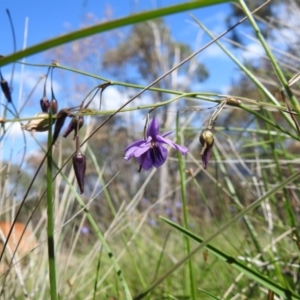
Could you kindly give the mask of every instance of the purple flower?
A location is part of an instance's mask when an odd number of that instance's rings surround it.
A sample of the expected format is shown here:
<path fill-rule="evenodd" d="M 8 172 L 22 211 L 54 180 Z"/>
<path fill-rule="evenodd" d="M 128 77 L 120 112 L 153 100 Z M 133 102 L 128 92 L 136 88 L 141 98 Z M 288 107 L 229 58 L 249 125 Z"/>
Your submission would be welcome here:
<path fill-rule="evenodd" d="M 140 164 L 141 168 L 148 170 L 154 167 L 158 168 L 167 160 L 168 150 L 161 145 L 166 144 L 170 146 L 179 151 L 184 155 L 189 151 L 186 147 L 178 145 L 169 139 L 164 138 L 173 132 L 168 132 L 161 135 L 159 133 L 159 124 L 156 118 L 153 118 L 147 130 L 147 139 L 134 142 L 124 149 L 125 153 L 124 159 L 128 161 L 133 156 L 137 158 Z"/>

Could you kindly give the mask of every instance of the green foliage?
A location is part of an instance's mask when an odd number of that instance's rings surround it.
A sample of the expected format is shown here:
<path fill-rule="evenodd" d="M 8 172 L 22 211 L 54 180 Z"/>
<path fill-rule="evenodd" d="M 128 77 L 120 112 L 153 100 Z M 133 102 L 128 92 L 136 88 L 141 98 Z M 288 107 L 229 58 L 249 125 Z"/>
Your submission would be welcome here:
<path fill-rule="evenodd" d="M 1 162 L 1 197 L 2 219 L 18 219 L 32 224 L 39 242 L 39 248 L 27 254 L 27 264 L 20 264 L 10 256 L 1 257 L 11 270 L 2 276 L 1 295 L 6 299 L 28 297 L 38 299 L 87 299 L 266 299 L 273 291 L 278 299 L 300 299 L 300 286 L 298 278 L 299 256 L 299 170 L 298 166 L 299 136 L 297 92 L 290 87 L 280 60 L 272 51 L 271 43 L 265 36 L 243 0 L 239 2 L 268 58 L 268 67 L 276 83 L 272 87 L 263 80 L 268 73 L 238 59 L 237 55 L 219 41 L 215 42 L 239 68 L 244 76 L 227 96 L 205 91 L 194 91 L 193 84 L 205 81 L 209 74 L 205 65 L 193 60 L 190 45 L 175 41 L 162 17 L 174 13 L 223 2 L 209 0 L 187 2 L 103 23 L 62 36 L 0 59 L 1 66 L 38 52 L 81 38 L 132 24 L 125 38 L 101 55 L 102 67 L 119 81 L 85 72 L 84 64 L 88 64 L 88 54 L 74 66 L 65 66 L 63 54 L 60 61 L 48 66 L 61 71 L 57 76 L 63 81 L 66 71 L 79 78 L 100 80 L 108 85 L 88 86 L 85 81 L 82 90 L 88 95 L 66 111 L 65 117 L 84 116 L 85 124 L 76 136 L 81 140 L 80 151 L 86 155 L 85 192 L 80 195 L 70 162 L 74 153 L 74 140 L 59 138 L 53 147 L 50 131 L 48 146 L 40 145 L 40 155 L 27 156 L 28 170 L 10 162 Z M 139 166 L 134 156 L 130 162 L 124 162 L 123 149 L 135 140 L 142 140 L 147 126 L 138 121 L 149 115 L 159 115 L 162 132 L 176 131 L 176 143 L 190 147 L 187 156 L 178 155 L 173 148 L 169 148 L 168 159 L 160 168 L 138 172 Z M 122 92 L 125 104 L 118 110 L 99 109 L 100 105 L 87 105 L 96 89 L 102 91 L 113 87 Z M 208 142 L 211 152 L 204 169 L 201 160 L 199 139 L 202 128 L 215 132 Z M 1 146 L 5 147 L 7 132 L 5 123 L 26 121 L 17 116 L 10 120 L 6 109 L 1 122 Z M 132 101 L 144 92 L 152 99 L 148 101 Z M 200 110 L 198 106 L 208 102 L 216 106 L 211 110 Z M 194 21 L 213 39 L 212 33 L 193 16 Z M 59 121 L 59 113 L 48 118 L 50 123 Z M 177 83 L 177 77 L 185 75 L 185 84 Z M 188 56 L 186 64 L 181 66 Z M 123 71 L 121 79 L 117 77 Z M 39 120 L 35 117 L 28 120 Z"/>

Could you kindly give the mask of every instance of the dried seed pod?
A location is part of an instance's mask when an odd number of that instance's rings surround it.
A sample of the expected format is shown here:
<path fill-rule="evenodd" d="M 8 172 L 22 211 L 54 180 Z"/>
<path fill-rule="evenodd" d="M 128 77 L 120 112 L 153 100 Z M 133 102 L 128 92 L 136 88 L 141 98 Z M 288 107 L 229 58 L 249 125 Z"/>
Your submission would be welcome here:
<path fill-rule="evenodd" d="M 202 148 L 201 153 L 204 170 L 207 166 L 210 159 L 211 154 L 214 142 L 214 136 L 213 131 L 207 128 L 207 129 L 202 130 L 202 131 L 199 138 Z"/>
<path fill-rule="evenodd" d="M 49 112 L 50 103 L 47 97 L 45 96 L 40 100 L 40 104 L 42 111 L 42 112 L 47 113 Z"/>
<path fill-rule="evenodd" d="M 23 125 L 21 125 L 21 128 L 24 130 L 31 132 L 37 131 L 38 132 L 44 132 L 49 130 L 49 114 L 47 113 L 39 113 L 35 115 L 35 117 L 39 117 L 39 119 L 35 119 L 29 120 L 27 124 Z M 55 121 L 54 119 L 53 121 Z"/>
<path fill-rule="evenodd" d="M 84 120 L 83 116 L 77 116 L 73 117 L 68 126 L 63 136 L 65 139 L 74 129 L 74 140 L 76 137 L 78 132 L 84 124 Z"/>

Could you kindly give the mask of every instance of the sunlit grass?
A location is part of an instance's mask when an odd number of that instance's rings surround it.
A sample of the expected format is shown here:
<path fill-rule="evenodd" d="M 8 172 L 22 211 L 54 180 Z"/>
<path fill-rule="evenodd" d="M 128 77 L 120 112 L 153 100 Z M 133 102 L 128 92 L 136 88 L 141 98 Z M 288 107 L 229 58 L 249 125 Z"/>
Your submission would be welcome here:
<path fill-rule="evenodd" d="M 163 119 L 163 107 L 170 105 L 179 112 L 167 111 L 163 132 L 173 130 L 173 140 L 190 148 L 189 154 L 182 156 L 170 148 L 167 162 L 158 169 L 138 172 L 138 165 L 134 158 L 128 162 L 123 161 L 123 149 L 136 138 L 140 140 L 144 136 L 143 127 L 130 129 L 118 112 L 81 108 L 74 113 L 85 115 L 86 124 L 78 134 L 82 143 L 81 150 L 86 155 L 85 193 L 80 194 L 70 160 L 75 149 L 72 138 L 60 138 L 48 154 L 48 164 L 42 158 L 51 147 L 51 133 L 47 148 L 40 144 L 40 155 L 29 156 L 28 170 L 20 169 L 11 161 L 0 160 L 2 220 L 13 220 L 17 214 L 19 222 L 28 222 L 40 245 L 19 262 L 13 261 L 7 274 L 2 274 L 1 298 L 7 299 L 54 299 L 266 299 L 270 289 L 277 295 L 271 299 L 300 299 L 298 277 L 299 259 L 298 218 L 299 188 L 297 181 L 300 175 L 297 144 L 299 140 L 294 109 L 298 112 L 296 101 L 274 56 L 260 32 L 255 20 L 251 18 L 244 1 L 240 0 L 262 44 L 278 78 L 278 91 L 283 86 L 291 103 L 291 109 L 278 99 L 250 68 L 238 60 L 221 42 L 217 42 L 224 52 L 234 61 L 254 87 L 259 99 L 246 95 L 222 95 L 206 91 L 187 93 L 170 88 L 152 88 L 152 92 L 171 96 L 166 102 L 146 104 L 134 102 L 135 106 L 121 112 L 121 116 L 140 110 L 146 116 L 149 109 Z M 11 55 L 0 61 L 2 65 L 35 52 L 85 36 L 175 12 L 180 7 L 184 10 L 223 1 L 196 1 L 160 10 L 155 10 L 76 32 Z M 220 113 L 214 132 L 213 153 L 205 170 L 202 165 L 199 138 L 201 130 L 206 128 L 214 112 Z M 113 81 L 114 86 L 130 88 L 136 92 L 132 99 L 146 87 L 122 81 Z M 106 82 L 111 80 L 62 65 L 56 67 Z M 220 105 L 211 110 L 199 110 L 191 105 L 211 102 Z M 48 254 L 47 243 L 53 234 L 55 258 Z M 1 147 L 5 147 L 6 128 L 2 128 Z M 197 23 L 211 36 L 210 31 L 194 18 Z M 3 123 L 11 121 L 6 110 Z M 5 264 L 3 256 L 1 264 L 9 267 L 9 259 Z M 35 170 L 36 178 L 26 173 Z M 230 97 L 241 102 L 229 102 Z M 234 117 L 234 127 L 229 121 Z M 19 211 L 21 200 L 23 207 Z"/>

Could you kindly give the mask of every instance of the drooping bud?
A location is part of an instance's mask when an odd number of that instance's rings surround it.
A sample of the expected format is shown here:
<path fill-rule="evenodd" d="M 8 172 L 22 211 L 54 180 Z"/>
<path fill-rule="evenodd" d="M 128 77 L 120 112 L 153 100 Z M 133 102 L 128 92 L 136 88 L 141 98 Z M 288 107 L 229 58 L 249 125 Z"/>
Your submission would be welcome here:
<path fill-rule="evenodd" d="M 8 102 L 12 102 L 11 93 L 8 83 L 1 75 L 1 88 Z"/>
<path fill-rule="evenodd" d="M 204 170 L 207 166 L 210 159 L 211 154 L 214 143 L 214 136 L 213 131 L 207 128 L 207 129 L 202 130 L 202 131 L 199 138 L 202 148 L 201 153 Z"/>
<path fill-rule="evenodd" d="M 21 128 L 24 130 L 32 132 L 36 131 L 39 132 L 43 132 L 48 131 L 49 127 L 49 114 L 47 113 L 39 113 L 34 116 L 40 118 L 36 119 L 29 120 L 27 124 L 23 125 L 21 125 Z"/>
<path fill-rule="evenodd" d="M 45 96 L 40 100 L 40 105 L 42 110 L 43 111 L 41 112 L 48 113 L 50 105 L 50 103 L 47 97 Z"/>
<path fill-rule="evenodd" d="M 72 118 L 63 136 L 65 139 L 74 129 L 74 140 L 76 137 L 78 132 L 84 124 L 84 120 L 83 116 L 76 116 Z"/>
<path fill-rule="evenodd" d="M 76 152 L 72 159 L 73 159 L 73 166 L 75 174 L 76 179 L 80 190 L 81 194 L 84 193 L 84 182 L 86 167 L 86 158 L 84 154 L 80 151 L 79 144 L 79 139 L 80 138 L 76 137 Z"/>
<path fill-rule="evenodd" d="M 58 103 L 56 99 L 54 98 L 53 98 L 49 105 L 50 109 L 52 110 L 52 114 L 56 114 L 58 110 Z"/>
<path fill-rule="evenodd" d="M 41 100 L 40 99 L 40 104 L 41 108 L 44 113 L 48 113 L 49 111 L 50 106 L 50 102 L 47 97 L 46 94 L 46 88 L 48 76 L 51 68 L 48 68 L 48 71 L 46 76 L 43 75 L 41 78 L 45 77 L 45 79 L 43 91 L 43 96 Z"/>
<path fill-rule="evenodd" d="M 63 126 L 66 118 L 68 117 L 70 113 L 68 109 L 62 109 L 57 113 L 56 120 L 56 121 L 54 129 L 53 138 L 52 143 L 54 144 L 56 141 Z"/>

